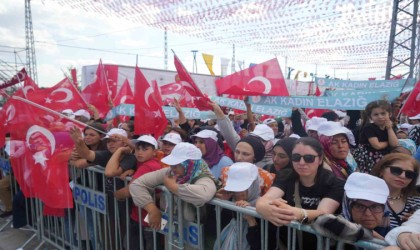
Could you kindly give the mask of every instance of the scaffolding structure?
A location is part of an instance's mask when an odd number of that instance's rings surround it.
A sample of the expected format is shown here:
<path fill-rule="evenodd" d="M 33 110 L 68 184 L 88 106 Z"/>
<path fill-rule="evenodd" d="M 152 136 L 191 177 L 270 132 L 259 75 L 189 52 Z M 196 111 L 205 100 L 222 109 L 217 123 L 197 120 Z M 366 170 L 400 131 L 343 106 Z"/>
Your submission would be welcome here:
<path fill-rule="evenodd" d="M 36 58 L 35 49 L 32 18 L 30 0 L 25 0 L 25 27 L 26 49 L 26 70 L 29 76 L 33 79 L 35 83 L 38 83 L 37 74 Z"/>
<path fill-rule="evenodd" d="M 393 6 L 392 19 L 389 43 L 388 54 L 385 79 L 391 79 L 400 75 L 403 78 L 412 78 L 414 73 L 415 65 L 418 61 L 418 53 L 416 47 L 416 43 L 418 42 L 417 33 L 417 25 L 418 9 L 419 5 L 418 0 L 393 0 Z M 399 55 L 406 55 L 403 57 L 394 55 L 396 50 L 404 50 L 408 52 Z M 399 69 L 403 73 L 398 74 L 393 73 Z M 400 20 L 408 20 L 406 19 L 413 20 L 410 22 L 403 22 Z"/>

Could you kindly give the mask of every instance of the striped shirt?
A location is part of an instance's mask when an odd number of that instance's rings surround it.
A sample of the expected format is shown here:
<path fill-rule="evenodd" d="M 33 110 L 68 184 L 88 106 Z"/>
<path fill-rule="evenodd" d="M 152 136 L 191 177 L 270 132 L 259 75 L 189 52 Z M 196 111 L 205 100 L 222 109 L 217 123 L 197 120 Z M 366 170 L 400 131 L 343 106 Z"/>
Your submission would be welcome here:
<path fill-rule="evenodd" d="M 403 219 L 405 213 L 409 213 L 410 208 L 413 206 L 420 206 L 420 197 L 418 196 L 408 196 L 407 199 L 406 203 L 403 210 L 399 213 L 390 213 L 390 225 L 391 229 L 399 226 L 403 223 L 402 219 Z M 395 217 L 398 216 L 399 218 L 399 220 Z"/>

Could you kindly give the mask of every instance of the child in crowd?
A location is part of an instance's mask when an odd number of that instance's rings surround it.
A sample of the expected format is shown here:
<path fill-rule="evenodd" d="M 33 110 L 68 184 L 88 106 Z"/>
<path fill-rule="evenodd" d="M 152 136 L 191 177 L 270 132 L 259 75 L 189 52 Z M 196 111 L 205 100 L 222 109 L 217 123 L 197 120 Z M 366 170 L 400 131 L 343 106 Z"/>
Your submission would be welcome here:
<path fill-rule="evenodd" d="M 245 207 L 250 206 L 255 207 L 256 202 L 260 195 L 260 185 L 258 167 L 251 163 L 243 162 L 238 162 L 229 167 L 227 174 L 226 184 L 223 189 L 222 196 L 217 196 L 224 199 L 232 199 L 235 203 L 236 206 Z M 261 249 L 260 242 L 260 228 L 255 217 L 245 214 L 243 217 L 247 223 L 242 223 L 243 227 L 239 230 L 246 236 L 246 241 L 243 237 L 243 241 L 238 244 L 238 249 Z M 221 234 L 222 236 L 220 244 L 220 249 L 227 249 L 226 243 L 229 242 L 225 236 L 237 226 L 237 219 L 232 219 L 230 223 L 224 228 Z M 219 243 L 217 240 L 215 244 L 215 249 L 219 249 Z M 237 243 L 237 237 L 234 241 Z"/>
<path fill-rule="evenodd" d="M 382 100 L 378 100 L 369 103 L 366 107 L 363 116 L 363 121 L 362 128 L 359 139 L 359 145 L 354 154 L 354 158 L 356 161 L 360 172 L 366 173 L 370 173 L 372 168 L 382 157 L 390 152 L 391 148 L 399 145 L 397 137 L 393 127 L 393 124 L 390 118 L 391 116 L 391 105 L 388 101 Z"/>
<path fill-rule="evenodd" d="M 152 229 L 157 230 L 161 230 L 161 225 L 162 213 L 154 201 L 150 193 L 156 186 L 163 184 L 176 197 L 186 202 L 183 207 L 183 212 L 184 218 L 188 221 L 197 221 L 195 210 L 197 209 L 193 206 L 202 206 L 213 198 L 217 189 L 218 182 L 213 176 L 205 161 L 202 158 L 202 152 L 192 144 L 183 142 L 176 145 L 169 156 L 163 157 L 162 162 L 172 167 L 166 168 L 145 174 L 132 182 L 129 186 L 129 190 L 135 204 L 139 207 L 143 208 L 148 212 L 149 224 Z M 199 213 L 204 217 L 204 213 Z"/>
<path fill-rule="evenodd" d="M 157 143 L 156 139 L 149 135 L 143 135 L 138 138 L 135 149 L 135 156 L 137 160 L 137 168 L 132 178 L 131 182 L 132 182 L 144 174 L 161 169 L 160 162 L 156 157 L 157 149 Z M 139 224 L 139 210 L 137 206 L 133 205 L 131 211 L 129 249 L 135 250 L 140 249 Z M 118 175 L 122 172 L 116 161 L 124 154 L 129 154 L 132 150 L 127 147 L 123 148 L 120 148 L 112 157 L 107 165 L 106 172 L 112 172 Z M 145 249 L 153 249 L 153 234 L 151 230 L 148 230 L 148 224 L 144 220 L 146 213 L 143 209 L 141 215 L 141 222 L 143 226 L 143 236 Z M 131 197 L 128 186 L 125 187 L 116 191 L 114 195 L 119 201 Z M 159 239 L 157 242 L 160 243 Z"/>

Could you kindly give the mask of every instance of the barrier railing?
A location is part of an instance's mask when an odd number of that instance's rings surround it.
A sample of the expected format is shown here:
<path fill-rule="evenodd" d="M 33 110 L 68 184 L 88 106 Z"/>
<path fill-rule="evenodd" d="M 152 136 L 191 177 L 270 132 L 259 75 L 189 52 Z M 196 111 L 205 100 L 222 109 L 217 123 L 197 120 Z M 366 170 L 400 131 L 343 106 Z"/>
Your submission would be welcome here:
<path fill-rule="evenodd" d="M 151 249 L 162 249 L 163 243 L 166 249 L 221 249 L 221 234 L 227 221 L 223 219 L 223 210 L 234 214 L 237 229 L 244 228 L 244 215 L 253 216 L 259 220 L 259 231 L 261 249 L 268 249 L 269 242 L 277 239 L 269 239 L 269 223 L 265 220 L 251 207 L 244 208 L 236 206 L 231 202 L 215 198 L 202 207 L 196 207 L 184 202 L 176 197 L 163 186 L 159 186 L 160 194 L 154 194 L 155 202 L 159 204 L 163 213 L 163 217 L 169 221 L 163 231 L 152 231 L 138 223 L 138 236 L 130 229 L 133 222 L 130 218 L 131 200 L 118 201 L 113 194 L 117 188 L 127 185 L 129 180 L 121 181 L 116 178 L 106 178 L 102 167 L 97 166 L 83 169 L 70 168 L 71 180 L 69 184 L 73 190 L 74 208 L 65 210 L 64 217 L 42 216 L 42 203 L 35 199 L 29 199 L 27 206 L 28 225 L 42 241 L 50 244 L 59 249 L 133 249 L 146 249 L 143 244 L 146 240 L 153 242 Z M 292 222 L 287 227 L 287 249 L 297 249 L 297 241 L 299 232 L 306 232 L 313 235 L 317 238 L 316 249 L 329 249 L 334 242 L 336 249 L 343 249 L 345 243 L 333 241 L 320 235 L 308 225 L 303 225 L 297 222 Z M 380 249 L 387 245 L 385 241 L 374 240 L 352 243 L 356 246 L 365 249 Z M 246 241 L 246 236 L 243 230 L 236 230 L 236 236 L 233 240 L 239 249 L 243 249 L 242 243 Z M 135 236 L 139 238 L 138 242 L 133 242 L 129 240 Z M 141 223 L 141 212 L 139 208 L 139 219 Z M 216 222 L 214 228 L 208 225 Z M 146 237 L 144 232 L 149 232 Z"/>

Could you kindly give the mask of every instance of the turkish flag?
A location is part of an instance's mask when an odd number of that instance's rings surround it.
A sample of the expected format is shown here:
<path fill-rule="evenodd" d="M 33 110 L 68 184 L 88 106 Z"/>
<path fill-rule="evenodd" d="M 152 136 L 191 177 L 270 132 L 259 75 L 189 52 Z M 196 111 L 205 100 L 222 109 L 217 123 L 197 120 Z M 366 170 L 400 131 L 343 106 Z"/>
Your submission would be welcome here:
<path fill-rule="evenodd" d="M 163 95 L 168 95 L 179 94 L 179 95 L 183 94 L 185 89 L 183 87 L 180 81 L 179 82 L 175 82 L 167 84 L 164 85 L 160 87 L 161 93 Z"/>
<path fill-rule="evenodd" d="M 192 97 L 192 99 L 196 107 L 200 110 L 212 110 L 212 107 L 207 103 L 211 101 L 210 100 L 207 96 L 203 94 L 194 81 L 191 76 L 185 68 L 182 63 L 176 55 L 174 53 L 174 63 L 178 73 L 178 75 L 182 85 L 185 89 Z"/>
<path fill-rule="evenodd" d="M 402 108 L 400 112 L 410 117 L 415 115 L 420 114 L 420 81 L 418 81 L 408 97 Z"/>
<path fill-rule="evenodd" d="M 9 105 L 14 109 L 20 111 L 8 116 L 10 126 L 19 127 L 10 131 L 11 137 L 10 161 L 16 178 L 25 196 L 39 198 L 47 206 L 51 208 L 69 208 L 73 207 L 72 193 L 69 186 L 68 163 L 74 144 L 68 132 L 68 128 L 76 126 L 83 129 L 81 125 L 56 112 L 48 110 L 32 104 L 19 97 L 11 97 Z M 71 126 L 67 125 L 71 122 Z"/>
<path fill-rule="evenodd" d="M 304 110 L 306 114 L 309 118 L 316 117 L 321 117 L 323 113 L 330 111 L 327 109 L 318 109 L 308 108 Z M 316 86 L 315 96 L 321 96 L 321 92 L 318 86 Z"/>
<path fill-rule="evenodd" d="M 118 93 L 115 97 L 113 102 L 114 102 L 115 107 L 116 107 L 121 104 L 134 104 L 134 97 L 133 92 L 130 87 L 128 79 L 126 79 L 123 84 Z M 125 122 L 129 120 L 130 120 L 130 116 L 124 116 L 120 115 L 119 118 L 120 118 L 120 122 Z M 114 120 L 114 122 L 116 121 L 118 120 Z"/>
<path fill-rule="evenodd" d="M 140 135 L 145 134 L 151 134 L 157 139 L 163 132 L 167 125 L 167 121 L 161 105 L 163 100 L 160 99 L 160 94 L 156 93 L 157 91 L 157 86 L 154 87 L 153 84 L 150 84 L 137 66 L 136 65 L 135 72 L 135 93 L 134 97 L 135 111 L 135 116 L 134 120 L 135 126 L 135 133 Z"/>
<path fill-rule="evenodd" d="M 134 104 L 134 97 L 133 92 L 130 86 L 128 79 L 126 79 L 114 99 L 114 105 L 117 106 L 121 104 Z"/>
<path fill-rule="evenodd" d="M 219 95 L 223 94 L 244 95 L 250 96 L 254 95 L 273 96 L 290 96 L 279 64 L 276 58 L 275 58 L 268 61 L 240 71 L 216 80 L 216 87 Z"/>
<path fill-rule="evenodd" d="M 74 111 L 81 109 L 87 109 L 87 105 L 85 101 L 80 94 L 80 93 L 71 81 L 67 77 L 52 87 L 48 88 L 42 89 L 37 90 L 28 94 L 28 100 L 36 103 L 58 112 L 61 112 L 66 109 L 71 109 Z"/>
<path fill-rule="evenodd" d="M 91 104 L 96 107 L 101 118 L 105 117 L 109 110 L 109 101 L 111 97 L 110 94 L 110 90 L 108 86 L 108 81 L 104 67 L 101 60 L 100 61 L 97 70 L 95 80 L 87 86 L 82 90 L 82 95 L 84 99 L 87 103 Z"/>
<path fill-rule="evenodd" d="M 3 110 L 4 109 L 0 110 L 0 148 L 3 148 L 5 144 L 5 137 L 6 133 L 5 124 L 5 114 Z"/>
<path fill-rule="evenodd" d="M 26 80 L 28 76 L 26 71 L 25 68 L 23 68 L 19 71 L 9 80 L 0 85 L 0 89 L 8 88 L 9 87 L 17 84 L 21 82 Z"/>
<path fill-rule="evenodd" d="M 39 88 L 37 84 L 33 81 L 33 79 L 28 76 L 27 76 L 24 82 L 24 83 L 23 87 L 17 90 L 13 95 L 28 99 L 28 96 L 35 91 L 39 90 Z"/>

